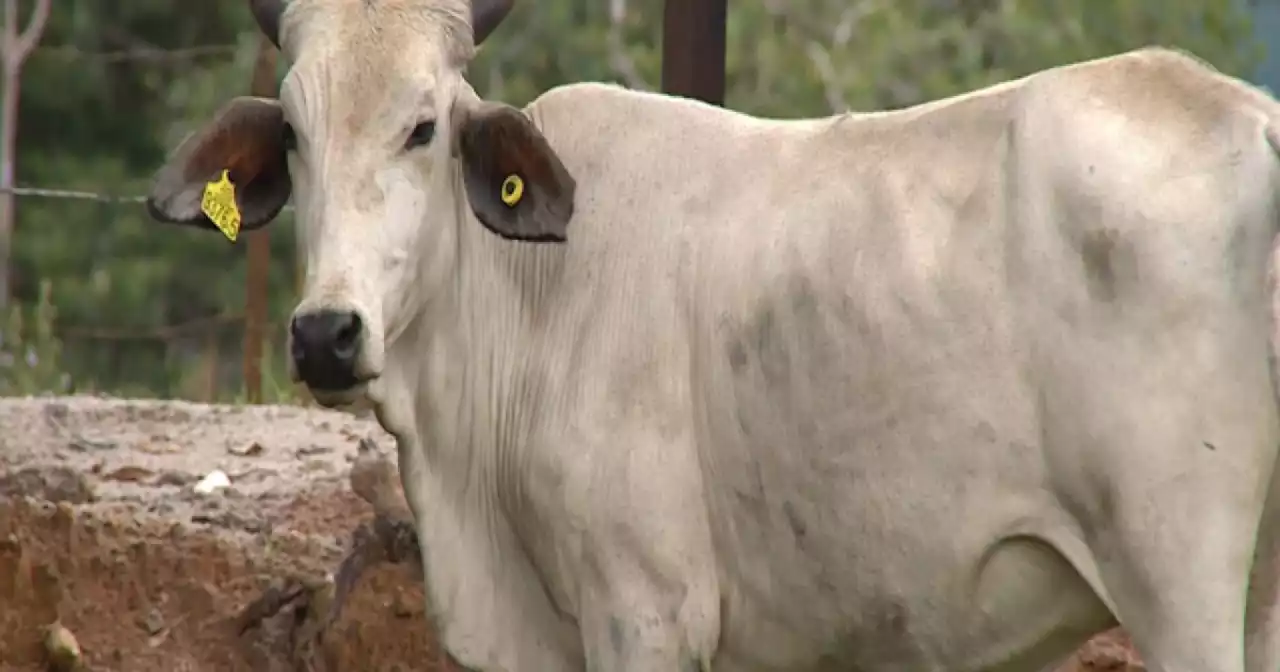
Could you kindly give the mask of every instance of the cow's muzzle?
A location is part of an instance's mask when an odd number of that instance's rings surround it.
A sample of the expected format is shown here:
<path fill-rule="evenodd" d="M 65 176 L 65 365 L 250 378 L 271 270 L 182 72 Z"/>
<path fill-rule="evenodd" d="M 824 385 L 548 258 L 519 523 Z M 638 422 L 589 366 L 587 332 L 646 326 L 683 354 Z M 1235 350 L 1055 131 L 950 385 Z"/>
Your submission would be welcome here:
<path fill-rule="evenodd" d="M 290 352 L 298 379 L 315 391 L 346 391 L 362 382 L 357 370 L 365 335 L 365 324 L 357 312 L 345 310 L 320 309 L 315 311 L 295 314 L 290 325 Z"/>

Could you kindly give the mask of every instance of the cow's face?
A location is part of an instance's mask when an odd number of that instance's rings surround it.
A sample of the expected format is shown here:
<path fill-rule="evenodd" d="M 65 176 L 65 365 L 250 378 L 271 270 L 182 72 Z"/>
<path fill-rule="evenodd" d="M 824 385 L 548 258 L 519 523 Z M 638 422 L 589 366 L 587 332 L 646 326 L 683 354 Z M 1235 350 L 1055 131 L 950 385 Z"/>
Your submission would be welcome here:
<path fill-rule="evenodd" d="M 210 124 L 191 135 L 157 173 L 148 203 L 154 219 L 217 230 L 200 206 L 206 185 L 228 171 L 245 231 L 272 221 L 293 193 L 307 273 L 302 299 L 292 315 L 289 342 L 292 375 L 306 384 L 319 402 L 330 405 L 354 402 L 383 371 L 388 340 L 406 327 L 425 304 L 450 286 L 458 252 L 459 227 L 481 225 L 505 239 L 541 242 L 563 242 L 573 203 L 574 182 L 538 130 L 520 110 L 479 100 L 461 74 L 474 49 L 473 36 L 483 39 L 507 11 L 511 0 L 477 0 L 474 8 L 462 0 L 251 0 L 259 24 L 293 62 L 277 100 L 244 97 L 231 100 Z"/>

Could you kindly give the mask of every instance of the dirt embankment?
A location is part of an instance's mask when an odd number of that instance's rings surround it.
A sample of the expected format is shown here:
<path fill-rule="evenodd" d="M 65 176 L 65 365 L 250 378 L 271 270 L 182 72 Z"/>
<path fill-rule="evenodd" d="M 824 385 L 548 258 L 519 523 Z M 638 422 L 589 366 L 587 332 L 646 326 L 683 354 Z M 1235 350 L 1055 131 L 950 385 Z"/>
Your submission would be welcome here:
<path fill-rule="evenodd" d="M 33 399 L 0 399 L 0 672 L 46 670 L 48 627 L 66 628 L 81 651 L 82 669 L 98 672 L 308 671 L 456 671 L 436 644 L 424 614 L 423 593 L 395 477 L 390 438 L 371 421 L 313 408 L 214 406 L 168 401 L 64 397 Z M 1143 670 L 1119 633 L 1109 633 L 1091 642 L 1062 672 Z M 367 567 L 354 582 L 353 561 L 357 556 Z M 328 606 L 349 589 L 335 618 Z M 231 485 L 209 490 L 221 473 Z"/>

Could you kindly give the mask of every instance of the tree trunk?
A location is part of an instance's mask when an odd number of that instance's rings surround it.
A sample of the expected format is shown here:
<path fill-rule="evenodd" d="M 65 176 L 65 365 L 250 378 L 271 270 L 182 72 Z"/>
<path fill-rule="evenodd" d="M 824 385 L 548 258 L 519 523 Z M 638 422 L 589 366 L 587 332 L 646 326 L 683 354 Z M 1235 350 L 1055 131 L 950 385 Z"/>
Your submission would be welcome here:
<path fill-rule="evenodd" d="M 727 0 L 665 0 L 662 36 L 662 60 L 661 67 L 663 92 L 699 100 L 723 107 L 725 94 Z"/>
<path fill-rule="evenodd" d="M 3 98 L 0 102 L 0 311 L 7 309 L 11 293 L 10 283 L 14 210 L 14 197 L 11 190 L 14 185 L 17 131 L 20 91 L 20 64 L 17 51 L 19 41 L 17 0 L 4 0 L 3 35 L 0 45 L 0 84 L 3 88 Z"/>
<path fill-rule="evenodd" d="M 20 33 L 18 29 L 18 0 L 4 0 L 3 44 L 0 44 L 0 59 L 3 67 L 0 82 L 3 86 L 3 99 L 0 103 L 0 310 L 6 309 L 11 301 L 12 255 L 15 214 L 13 187 L 15 183 L 18 121 L 22 65 L 43 35 L 51 9 L 51 0 L 36 0 L 26 26 Z"/>
<path fill-rule="evenodd" d="M 243 357 L 243 380 L 248 402 L 254 404 L 262 403 L 262 376 L 261 365 L 268 308 L 268 288 L 270 256 L 270 244 L 267 227 L 245 233 L 248 249 L 247 260 Z M 276 80 L 277 50 L 266 36 L 262 35 L 250 89 L 251 96 L 276 98 Z"/>
<path fill-rule="evenodd" d="M 0 104 L 0 310 L 7 309 L 11 296 L 11 276 L 12 244 L 14 225 L 14 196 L 11 191 L 14 186 L 20 88 L 20 69 L 11 65 L 6 57 L 3 70 L 3 100 Z"/>

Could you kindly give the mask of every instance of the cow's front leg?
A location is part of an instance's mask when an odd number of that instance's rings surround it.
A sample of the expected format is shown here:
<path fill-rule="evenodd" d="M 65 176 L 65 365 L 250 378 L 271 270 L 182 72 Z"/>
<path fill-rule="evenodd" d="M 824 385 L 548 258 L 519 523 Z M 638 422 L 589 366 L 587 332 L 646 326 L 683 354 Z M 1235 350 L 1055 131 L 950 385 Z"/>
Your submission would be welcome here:
<path fill-rule="evenodd" d="M 646 447 L 613 453 L 619 459 L 597 467 L 588 513 L 580 586 L 579 622 L 588 672 L 698 672 L 710 669 L 720 634 L 720 595 L 715 558 L 697 460 L 693 450 L 655 442 Z"/>
<path fill-rule="evenodd" d="M 596 603 L 584 608 L 584 614 L 590 614 L 581 621 L 587 672 L 710 672 L 712 652 L 690 642 L 688 629 L 677 613 L 656 604 L 640 604 L 633 600 L 616 603 L 600 598 Z"/>
<path fill-rule="evenodd" d="M 426 470 L 418 444 L 410 437 L 398 441 L 402 482 L 418 534 L 428 603 L 441 644 L 461 668 L 478 672 L 574 672 L 580 669 L 581 651 L 576 629 L 554 611 L 536 572 L 502 519 L 484 508 L 486 503 L 447 492 L 447 485 Z"/>

